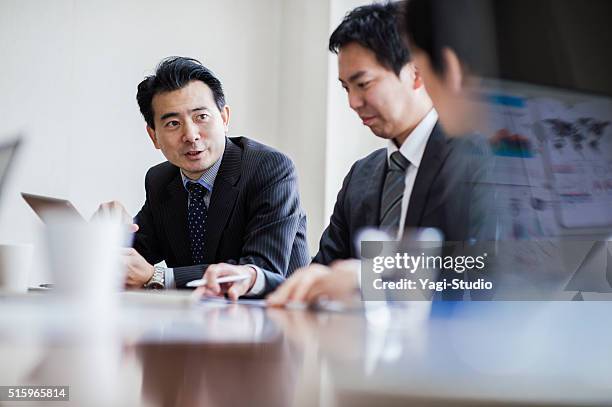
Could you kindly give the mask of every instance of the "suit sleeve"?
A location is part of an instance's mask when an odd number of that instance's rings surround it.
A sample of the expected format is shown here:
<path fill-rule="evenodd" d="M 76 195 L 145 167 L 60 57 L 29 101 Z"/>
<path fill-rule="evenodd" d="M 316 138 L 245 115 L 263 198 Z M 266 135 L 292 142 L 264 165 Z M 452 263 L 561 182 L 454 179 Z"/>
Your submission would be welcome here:
<path fill-rule="evenodd" d="M 346 259 L 351 257 L 351 241 L 347 217 L 346 196 L 356 163 L 354 164 L 344 180 L 336 201 L 329 225 L 324 231 L 320 240 L 319 250 L 312 262 L 327 265 L 338 259 Z"/>
<path fill-rule="evenodd" d="M 305 216 L 300 204 L 297 176 L 295 168 L 290 159 L 282 154 L 274 152 L 265 161 L 261 162 L 258 169 L 250 183 L 256 188 L 251 189 L 252 195 L 249 206 L 249 219 L 245 232 L 242 255 L 237 264 L 253 264 L 259 266 L 265 274 L 265 285 L 264 294 L 270 291 L 283 282 L 287 274 L 295 240 Z"/>
<path fill-rule="evenodd" d="M 288 157 L 276 152 L 257 163 L 257 170 L 248 182 L 249 194 L 247 205 L 248 219 L 244 234 L 241 255 L 238 260 L 228 260 L 227 263 L 245 265 L 250 264 L 258 266 L 265 275 L 265 287 L 260 296 L 264 296 L 284 281 L 288 271 L 290 259 L 296 237 L 305 216 L 301 207 L 298 190 L 297 176 L 294 165 Z M 177 287 L 182 287 L 188 280 L 202 277 L 202 271 L 207 265 L 180 267 L 173 268 Z M 308 261 L 306 257 L 302 267 Z"/>
<path fill-rule="evenodd" d="M 176 288 L 186 288 L 187 283 L 193 280 L 201 279 L 205 271 L 209 264 L 200 264 L 198 265 L 175 267 L 173 269 L 174 279 Z"/>

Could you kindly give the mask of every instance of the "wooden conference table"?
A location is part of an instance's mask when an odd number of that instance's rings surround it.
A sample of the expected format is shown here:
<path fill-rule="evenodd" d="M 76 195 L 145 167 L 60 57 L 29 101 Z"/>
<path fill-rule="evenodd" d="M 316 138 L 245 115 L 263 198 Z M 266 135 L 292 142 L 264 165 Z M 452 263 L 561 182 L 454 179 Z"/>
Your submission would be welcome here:
<path fill-rule="evenodd" d="M 107 406 L 278 406 L 531 405 L 612 405 L 612 302 L 434 303 L 430 317 L 425 319 L 408 304 L 369 303 L 367 307 L 346 312 L 267 309 L 254 304 L 231 304 L 193 301 L 183 293 L 120 293 L 116 306 L 94 315 L 83 306 L 55 299 L 47 293 L 0 296 L 0 385 L 70 385 L 70 401 L 38 401 L 0 402 L 0 405 Z"/>

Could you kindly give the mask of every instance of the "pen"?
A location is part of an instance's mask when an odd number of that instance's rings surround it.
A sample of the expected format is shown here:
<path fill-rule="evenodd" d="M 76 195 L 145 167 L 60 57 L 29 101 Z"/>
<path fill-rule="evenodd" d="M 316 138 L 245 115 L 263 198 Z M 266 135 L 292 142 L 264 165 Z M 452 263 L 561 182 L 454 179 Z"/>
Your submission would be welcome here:
<path fill-rule="evenodd" d="M 231 276 L 226 276 L 217 278 L 216 282 L 219 284 L 223 283 L 234 282 L 248 279 L 251 277 L 247 275 L 235 275 Z M 207 281 L 205 277 L 201 279 L 189 281 L 186 285 L 188 287 L 198 287 L 206 285 Z"/>

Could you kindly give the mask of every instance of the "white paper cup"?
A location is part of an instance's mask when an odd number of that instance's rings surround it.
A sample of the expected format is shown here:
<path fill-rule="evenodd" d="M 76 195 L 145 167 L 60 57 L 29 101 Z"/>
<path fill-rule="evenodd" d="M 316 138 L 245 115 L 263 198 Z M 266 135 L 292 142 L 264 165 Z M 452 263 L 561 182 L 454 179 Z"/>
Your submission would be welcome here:
<path fill-rule="evenodd" d="M 26 293 L 28 286 L 28 279 L 32 263 L 33 246 L 29 244 L 0 244 L 0 291 L 15 293 Z"/>
<path fill-rule="evenodd" d="M 123 269 L 121 265 L 121 253 L 122 245 L 125 241 L 126 227 L 118 222 L 106 220 L 87 222 L 56 213 L 47 220 L 46 237 L 50 270 L 54 284 L 54 293 L 67 299 L 75 300 L 84 307 L 92 306 L 102 311 L 113 302 L 123 283 Z"/>

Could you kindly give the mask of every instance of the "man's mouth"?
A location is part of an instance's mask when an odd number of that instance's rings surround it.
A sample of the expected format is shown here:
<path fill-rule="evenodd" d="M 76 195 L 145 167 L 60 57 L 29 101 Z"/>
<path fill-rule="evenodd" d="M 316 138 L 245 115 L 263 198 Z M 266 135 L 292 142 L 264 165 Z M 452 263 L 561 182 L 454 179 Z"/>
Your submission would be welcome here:
<path fill-rule="evenodd" d="M 362 121 L 363 125 L 368 126 L 374 121 L 376 117 L 374 116 L 360 116 L 360 117 Z"/>
<path fill-rule="evenodd" d="M 191 150 L 193 151 L 189 151 L 184 155 L 189 159 L 194 159 L 192 160 L 198 159 L 200 158 L 204 151 L 205 150 Z"/>

